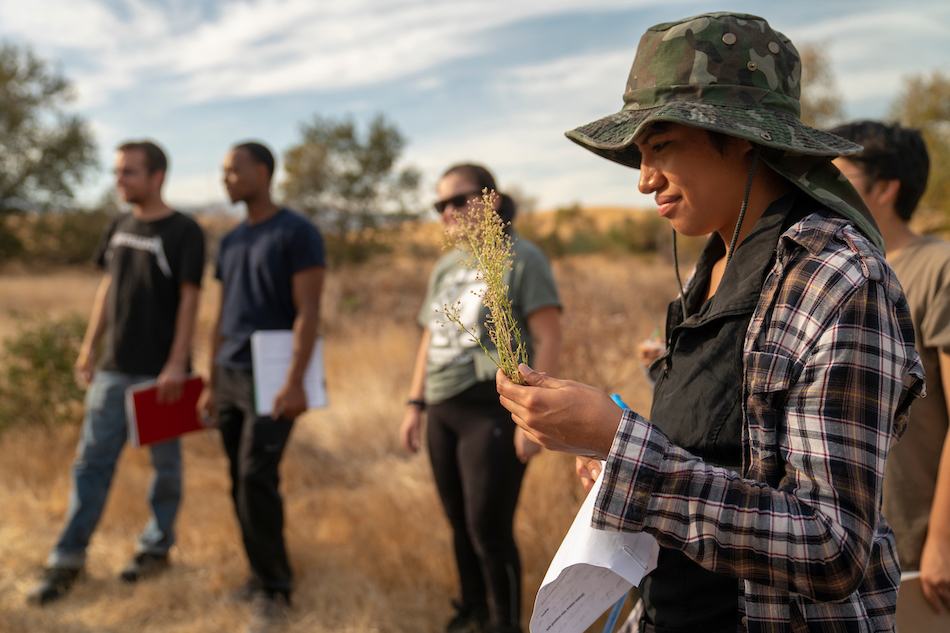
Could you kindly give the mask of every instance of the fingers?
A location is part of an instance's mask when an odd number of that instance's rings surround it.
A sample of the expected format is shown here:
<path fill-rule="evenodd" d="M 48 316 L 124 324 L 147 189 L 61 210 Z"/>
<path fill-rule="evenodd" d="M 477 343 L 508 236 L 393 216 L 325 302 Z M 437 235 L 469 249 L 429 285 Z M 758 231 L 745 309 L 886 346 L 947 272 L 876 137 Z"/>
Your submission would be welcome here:
<path fill-rule="evenodd" d="M 403 448 L 409 453 L 414 454 L 418 452 L 420 443 L 420 438 L 419 429 L 417 424 L 404 424 L 400 431 L 400 442 Z"/>
<path fill-rule="evenodd" d="M 920 586 L 925 597 L 935 612 L 939 614 L 943 613 L 942 602 L 941 598 L 935 586 L 922 581 Z"/>
<path fill-rule="evenodd" d="M 202 425 L 209 428 L 216 428 L 219 426 L 216 413 L 215 400 L 214 392 L 210 388 L 206 386 L 200 397 L 196 406 L 198 416 Z"/>
<path fill-rule="evenodd" d="M 594 481 L 598 479 L 601 473 L 602 465 L 599 460 L 590 458 L 585 456 L 578 456 L 575 461 L 575 470 L 578 476 L 582 478 L 588 478 Z"/>
<path fill-rule="evenodd" d="M 601 461 L 582 456 L 578 456 L 575 461 L 575 469 L 576 473 L 581 480 L 583 486 L 586 492 L 590 492 L 601 473 L 602 466 Z"/>
<path fill-rule="evenodd" d="M 167 385 L 166 392 L 166 402 L 171 403 L 176 402 L 181 396 L 183 392 L 183 383 L 177 382 L 172 382 Z"/>
<path fill-rule="evenodd" d="M 921 587 L 925 597 L 935 611 L 939 614 L 946 612 L 950 612 L 950 584 L 944 583 L 935 583 L 930 581 L 922 576 L 921 579 Z"/>
<path fill-rule="evenodd" d="M 174 403 L 180 398 L 183 392 L 183 381 L 180 381 L 160 376 L 157 385 L 157 398 L 159 403 Z"/>
<path fill-rule="evenodd" d="M 94 371 L 91 366 L 85 363 L 78 363 L 75 367 L 75 379 L 81 388 L 86 388 L 91 383 Z"/>

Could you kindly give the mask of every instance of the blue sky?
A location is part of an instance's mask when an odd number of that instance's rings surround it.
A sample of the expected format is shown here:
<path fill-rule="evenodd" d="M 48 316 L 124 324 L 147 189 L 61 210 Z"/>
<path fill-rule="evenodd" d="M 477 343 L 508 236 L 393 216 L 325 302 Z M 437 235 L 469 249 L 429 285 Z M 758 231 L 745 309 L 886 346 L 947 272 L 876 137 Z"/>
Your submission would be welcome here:
<path fill-rule="evenodd" d="M 650 25 L 723 8 L 762 16 L 796 43 L 816 42 L 828 51 L 848 117 L 885 118 L 906 74 L 950 70 L 950 1 L 798 0 L 718 3 L 670 0 L 147 0 L 0 0 L 0 39 L 30 43 L 41 56 L 56 60 L 78 89 L 74 108 L 91 122 L 100 149 L 102 170 L 83 195 L 92 200 L 108 188 L 113 147 L 128 138 L 152 137 L 163 145 L 172 159 L 165 197 L 176 206 L 221 203 L 225 198 L 219 175 L 222 156 L 234 142 L 254 138 L 281 153 L 298 141 L 300 124 L 316 115 L 334 117 L 349 115 L 362 124 L 381 112 L 408 137 L 404 161 L 423 170 L 423 202 L 434 198 L 434 180 L 450 163 L 475 160 L 494 170 L 501 189 L 515 186 L 547 208 L 568 203 L 650 205 L 636 190 L 636 172 L 596 157 L 567 140 L 562 132 L 620 109 L 624 83 L 641 34 Z"/>

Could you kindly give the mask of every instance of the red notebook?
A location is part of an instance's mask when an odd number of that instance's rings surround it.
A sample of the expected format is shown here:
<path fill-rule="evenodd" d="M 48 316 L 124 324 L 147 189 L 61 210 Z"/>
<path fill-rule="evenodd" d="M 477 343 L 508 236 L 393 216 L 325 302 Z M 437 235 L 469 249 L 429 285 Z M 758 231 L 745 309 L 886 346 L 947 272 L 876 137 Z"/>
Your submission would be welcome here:
<path fill-rule="evenodd" d="M 157 399 L 157 388 L 156 381 L 150 381 L 128 388 L 126 392 L 126 411 L 130 442 L 137 447 L 176 438 L 186 433 L 203 429 L 197 410 L 197 403 L 204 384 L 201 376 L 192 376 L 185 381 L 182 396 L 174 403 L 159 403 Z"/>

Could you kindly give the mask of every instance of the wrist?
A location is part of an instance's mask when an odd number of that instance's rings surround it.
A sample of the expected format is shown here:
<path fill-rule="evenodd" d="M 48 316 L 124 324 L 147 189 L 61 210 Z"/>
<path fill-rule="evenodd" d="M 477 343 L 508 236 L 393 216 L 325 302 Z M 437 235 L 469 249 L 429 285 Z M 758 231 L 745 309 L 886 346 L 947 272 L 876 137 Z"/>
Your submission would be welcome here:
<path fill-rule="evenodd" d="M 426 403 L 423 399 L 415 398 L 410 398 L 406 403 L 407 407 L 412 407 L 420 411 L 424 411 L 426 407 Z"/>
<path fill-rule="evenodd" d="M 171 371 L 176 370 L 184 373 L 187 367 L 188 363 L 187 359 L 168 358 L 165 363 L 163 367 L 162 371 Z"/>

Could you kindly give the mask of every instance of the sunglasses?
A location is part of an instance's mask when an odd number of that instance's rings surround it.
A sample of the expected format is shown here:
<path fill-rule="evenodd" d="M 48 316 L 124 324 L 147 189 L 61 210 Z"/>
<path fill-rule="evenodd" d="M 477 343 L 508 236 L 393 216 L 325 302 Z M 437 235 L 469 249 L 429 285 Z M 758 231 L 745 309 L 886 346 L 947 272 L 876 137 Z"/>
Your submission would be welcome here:
<path fill-rule="evenodd" d="M 476 195 L 481 192 L 475 190 L 467 192 L 461 193 L 449 198 L 443 200 L 437 201 L 434 205 L 435 210 L 440 214 L 442 214 L 447 206 L 451 205 L 456 208 L 460 208 L 464 206 L 472 196 Z"/>

